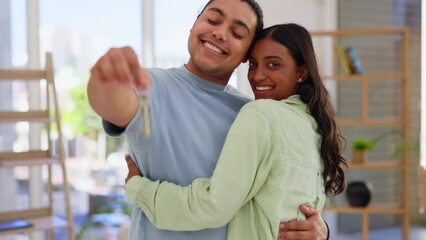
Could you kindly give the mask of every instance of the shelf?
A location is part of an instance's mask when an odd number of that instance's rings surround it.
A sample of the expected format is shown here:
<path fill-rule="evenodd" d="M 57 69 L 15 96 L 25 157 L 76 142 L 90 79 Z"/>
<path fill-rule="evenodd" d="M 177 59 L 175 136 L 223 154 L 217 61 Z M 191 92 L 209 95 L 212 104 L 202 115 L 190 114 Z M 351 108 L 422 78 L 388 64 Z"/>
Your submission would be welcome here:
<path fill-rule="evenodd" d="M 400 161 L 378 161 L 376 162 L 370 162 L 354 164 L 349 162 L 348 164 L 348 168 L 352 170 L 357 169 L 369 169 L 373 170 L 396 169 L 404 169 L 404 166 L 402 162 Z"/>
<path fill-rule="evenodd" d="M 396 73 L 394 74 L 347 74 L 327 75 L 322 76 L 320 77 L 324 80 L 335 80 L 346 81 L 357 80 L 355 81 L 364 80 L 387 81 L 392 80 L 401 80 L 405 77 L 403 76 L 405 75 Z"/>
<path fill-rule="evenodd" d="M 18 122 L 35 122 L 48 123 L 53 121 L 53 119 L 48 115 L 50 114 L 46 111 L 27 111 L 23 112 L 11 111 L 1 111 L 0 113 L 1 119 L 0 117 L 0 122 L 9 122 L 13 123 Z"/>
<path fill-rule="evenodd" d="M 346 213 L 354 213 L 361 214 L 359 213 L 372 214 L 405 214 L 405 210 L 402 206 L 393 204 L 382 204 L 378 205 L 372 205 L 365 207 L 353 207 L 349 206 L 333 207 L 325 207 L 323 211 L 331 212 Z"/>
<path fill-rule="evenodd" d="M 0 236 L 6 235 L 23 234 L 27 234 L 31 232 L 50 230 L 54 229 L 65 228 L 69 227 L 67 221 L 63 219 L 58 217 L 57 217 L 52 216 L 48 217 L 30 218 L 24 219 L 30 222 L 33 226 L 25 228 L 0 231 Z"/>
<path fill-rule="evenodd" d="M 41 158 L 39 159 L 30 159 L 24 160 L 26 159 L 20 160 L 11 161 L 9 160 L 0 160 L 0 168 L 9 168 L 21 166 L 34 166 L 48 164 L 58 164 L 60 163 L 59 159 L 55 158 Z"/>
<path fill-rule="evenodd" d="M 360 125 L 367 126 L 394 126 L 399 126 L 403 125 L 403 121 L 399 119 L 337 119 L 337 123 L 341 126 L 355 126 L 357 125 L 362 126 Z"/>
<path fill-rule="evenodd" d="M 19 232 L 25 232 L 45 230 L 57 228 L 64 228 L 68 226 L 67 222 L 63 219 L 59 217 L 51 216 L 52 209 L 49 207 L 44 207 L 40 208 L 34 208 L 21 210 L 2 212 L 0 212 L 0 221 L 7 221 L 19 219 L 26 220 L 30 222 L 32 226 L 20 229 L 15 229 L 0 231 L 0 234 L 15 234 Z"/>
<path fill-rule="evenodd" d="M 336 85 L 332 89 L 337 101 L 341 101 L 336 104 L 336 123 L 348 135 L 347 139 L 354 138 L 359 134 L 375 134 L 377 127 L 377 132 L 383 128 L 396 128 L 400 130 L 402 143 L 409 143 L 409 110 L 410 104 L 409 85 L 409 28 L 371 28 L 369 29 L 344 29 L 329 31 L 310 31 L 314 41 L 319 40 L 328 40 L 323 43 L 329 45 L 329 58 L 325 59 L 328 65 L 327 72 L 320 74 L 323 80 Z M 363 163 L 351 163 L 351 159 L 347 159 L 348 163 L 347 172 L 353 171 L 358 173 L 363 172 L 361 181 L 368 181 L 370 177 L 375 177 L 376 173 L 383 171 L 398 171 L 402 177 L 389 187 L 396 190 L 401 188 L 401 199 L 397 203 L 391 204 L 376 202 L 365 207 L 337 206 L 324 207 L 324 212 L 334 212 L 338 214 L 357 214 L 361 216 L 362 240 L 369 240 L 370 215 L 379 214 L 399 215 L 403 229 L 401 239 L 409 240 L 408 231 L 410 226 L 409 203 L 410 205 L 409 190 L 410 177 L 409 166 L 409 154 L 403 154 L 397 159 L 387 159 L 384 153 L 380 153 L 381 158 L 374 161 L 367 161 Z M 364 74 L 344 74 L 343 71 L 350 72 L 350 61 L 354 62 L 354 59 L 345 58 L 345 52 L 340 50 L 350 46 L 355 48 L 365 55 L 366 61 L 362 61 L 367 68 Z M 396 59 L 387 59 L 390 65 L 381 66 L 378 62 L 380 57 L 388 58 L 388 54 L 372 59 L 367 59 L 372 55 L 369 51 L 383 43 L 372 40 L 376 36 L 380 37 L 379 41 L 383 40 L 384 48 Z M 388 107 L 393 111 L 389 114 L 387 108 L 382 111 L 383 104 L 396 104 Z M 381 86 L 387 87 L 382 94 L 376 94 L 376 90 L 381 90 Z M 349 64 L 349 71 L 343 68 L 346 60 Z M 354 113 L 350 112 L 346 107 L 354 108 Z M 391 98 L 393 102 L 386 102 Z"/>
<path fill-rule="evenodd" d="M 408 30 L 405 28 L 391 28 L 387 29 L 383 28 L 372 28 L 368 29 L 342 29 L 330 31 L 312 31 L 311 34 L 313 36 L 324 36 L 322 37 L 329 36 L 354 36 L 361 35 L 359 36 L 370 35 L 402 35 L 407 34 Z"/>
<path fill-rule="evenodd" d="M 53 164 L 60 163 L 60 159 L 55 157 L 50 156 L 50 153 L 47 151 L 30 151 L 26 152 L 1 152 L 0 155 L 0 167 L 8 167 L 27 166 L 29 165 L 36 166 L 34 165 Z"/>
<path fill-rule="evenodd" d="M 0 68 L 0 80 L 14 80 L 18 79 L 21 80 L 31 80 L 40 81 L 40 79 L 45 79 L 49 76 L 47 76 L 47 72 L 42 70 L 1 70 Z"/>

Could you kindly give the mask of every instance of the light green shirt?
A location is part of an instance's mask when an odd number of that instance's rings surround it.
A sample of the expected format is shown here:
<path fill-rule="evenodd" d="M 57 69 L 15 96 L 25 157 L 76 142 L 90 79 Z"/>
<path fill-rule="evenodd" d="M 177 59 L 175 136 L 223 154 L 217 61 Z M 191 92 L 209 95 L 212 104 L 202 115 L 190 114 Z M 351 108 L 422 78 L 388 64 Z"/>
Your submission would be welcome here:
<path fill-rule="evenodd" d="M 319 212 L 323 208 L 325 199 L 324 183 L 322 176 L 323 165 L 319 154 L 320 136 L 316 131 L 317 124 L 298 97 L 293 97 L 281 101 L 267 100 L 259 100 L 246 104 L 238 115 L 230 130 L 213 175 L 210 179 L 195 179 L 190 186 L 183 187 L 166 182 L 153 182 L 146 178 L 137 176 L 130 179 L 126 185 L 127 196 L 134 205 L 141 208 L 153 224 L 160 229 L 183 231 L 218 227 L 229 223 L 228 240 L 258 240 L 277 239 L 279 225 L 281 221 L 304 219 L 304 215 L 299 210 L 299 205 L 303 203 L 311 205 Z"/>

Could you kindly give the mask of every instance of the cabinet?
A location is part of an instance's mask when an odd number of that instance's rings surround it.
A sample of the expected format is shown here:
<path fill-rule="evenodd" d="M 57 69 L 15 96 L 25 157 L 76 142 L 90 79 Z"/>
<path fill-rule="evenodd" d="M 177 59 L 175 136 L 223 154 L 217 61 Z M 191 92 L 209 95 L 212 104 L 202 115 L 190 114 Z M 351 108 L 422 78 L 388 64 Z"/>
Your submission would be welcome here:
<path fill-rule="evenodd" d="M 324 53 L 328 58 L 326 62 L 332 67 L 321 74 L 324 81 L 331 86 L 331 95 L 335 100 L 335 106 L 337 121 L 347 141 L 345 156 L 349 166 L 346 173 L 350 180 L 352 172 L 366 181 L 385 172 L 391 176 L 396 176 L 394 181 L 383 181 L 375 187 L 373 194 L 373 201 L 365 207 L 353 207 L 345 205 L 343 200 L 340 204 L 327 206 L 323 211 L 331 211 L 337 214 L 356 214 L 361 216 L 362 239 L 368 239 L 372 215 L 394 215 L 398 219 L 402 229 L 402 239 L 409 240 L 409 151 L 401 151 L 392 157 L 385 153 L 389 148 L 409 149 L 409 51 L 409 33 L 407 29 L 401 28 L 393 28 L 391 29 L 351 29 L 331 31 L 315 31 L 311 32 L 314 44 L 327 44 L 332 47 L 320 47 L 319 51 L 330 50 Z M 364 162 L 356 164 L 352 163 L 351 142 L 355 137 L 374 136 L 373 132 L 384 128 L 384 132 L 397 129 L 397 137 L 392 136 L 395 146 L 391 147 L 387 143 L 392 140 L 384 140 L 385 144 L 378 142 L 381 147 Z M 339 57 L 338 48 L 352 46 L 359 54 L 360 60 L 365 70 L 363 74 L 348 74 L 343 71 Z M 376 200 L 383 196 L 376 193 L 386 189 L 391 192 L 390 196 L 395 196 L 393 202 Z M 319 65 L 325 65 L 319 58 Z"/>
<path fill-rule="evenodd" d="M 2 136 L 4 144 L 6 138 L 10 142 L 14 142 L 13 147 L 0 146 L 0 168 L 7 171 L 12 172 L 18 187 L 11 187 L 8 192 L 16 193 L 13 204 L 9 204 L 10 208 L 0 212 L 0 222 L 7 222 L 15 220 L 25 220 L 32 225 L 28 227 L 0 231 L 0 237 L 8 235 L 27 234 L 35 232 L 47 232 L 49 239 L 54 239 L 53 230 L 67 229 L 69 239 L 74 240 L 73 221 L 70 204 L 70 196 L 65 163 L 65 156 L 57 95 L 54 78 L 54 72 L 51 53 L 47 53 L 45 68 L 40 70 L 16 69 L 5 70 L 0 68 L 0 83 L 10 87 L 12 94 L 11 106 L 0 109 L 0 123 L 2 127 L 8 129 L 10 134 Z M 31 191 L 28 185 L 32 185 L 31 172 L 37 169 L 41 188 Z M 40 103 L 33 107 L 29 99 L 30 92 L 29 86 L 36 90 L 36 100 L 40 99 Z M 60 217 L 53 209 L 54 202 L 63 212 Z M 37 204 L 31 197 L 35 195 L 40 199 Z M 16 99 L 15 95 L 28 96 Z M 0 189 L 3 194 L 6 189 Z M 27 128 L 27 132 L 21 130 Z M 57 195 L 61 197 L 54 198 Z"/>

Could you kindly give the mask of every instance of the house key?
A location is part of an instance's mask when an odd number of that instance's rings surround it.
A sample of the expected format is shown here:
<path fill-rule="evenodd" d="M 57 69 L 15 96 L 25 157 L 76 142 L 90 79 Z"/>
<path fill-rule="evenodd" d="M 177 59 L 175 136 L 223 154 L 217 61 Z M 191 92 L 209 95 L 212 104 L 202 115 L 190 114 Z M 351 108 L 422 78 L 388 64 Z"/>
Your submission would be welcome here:
<path fill-rule="evenodd" d="M 141 94 L 138 96 L 139 100 L 139 106 L 141 109 L 141 116 L 143 124 L 140 129 L 141 133 L 146 137 L 149 137 L 150 135 L 150 129 L 149 110 L 149 105 L 148 98 L 146 94 Z"/>

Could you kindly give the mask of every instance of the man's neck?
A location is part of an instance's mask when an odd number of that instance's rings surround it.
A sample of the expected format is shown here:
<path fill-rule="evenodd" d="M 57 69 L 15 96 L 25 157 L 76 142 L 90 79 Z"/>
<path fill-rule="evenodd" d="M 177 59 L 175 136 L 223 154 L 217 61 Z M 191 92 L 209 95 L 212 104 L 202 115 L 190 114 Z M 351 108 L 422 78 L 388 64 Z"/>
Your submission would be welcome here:
<path fill-rule="evenodd" d="M 232 74 L 217 75 L 208 73 L 202 71 L 198 68 L 193 66 L 193 64 L 187 63 L 183 65 L 188 71 L 202 79 L 213 83 L 223 85 L 227 85 L 229 81 Z"/>

